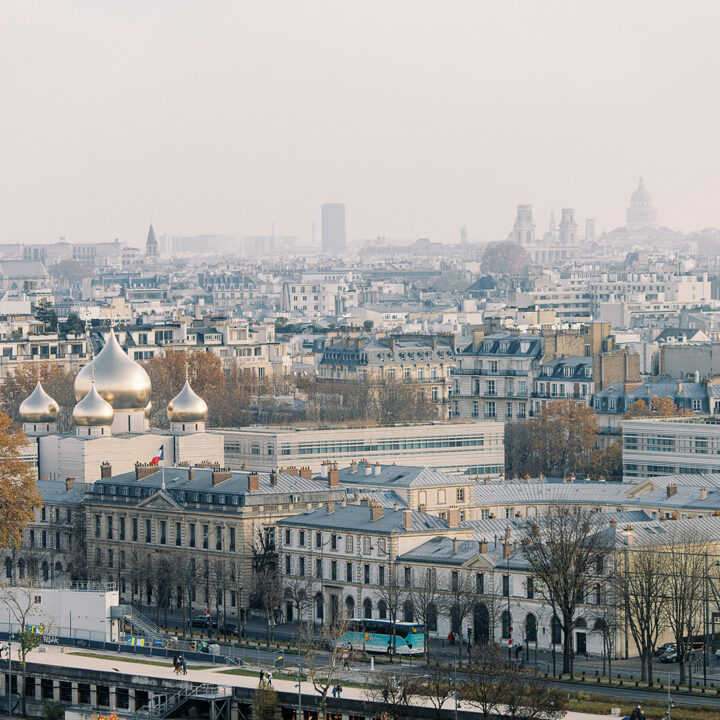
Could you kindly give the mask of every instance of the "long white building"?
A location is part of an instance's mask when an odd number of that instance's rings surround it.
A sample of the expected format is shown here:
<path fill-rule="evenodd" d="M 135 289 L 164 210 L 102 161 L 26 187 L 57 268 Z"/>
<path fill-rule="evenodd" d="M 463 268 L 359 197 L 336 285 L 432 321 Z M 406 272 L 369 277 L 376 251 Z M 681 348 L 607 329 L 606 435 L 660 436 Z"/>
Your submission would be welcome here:
<path fill-rule="evenodd" d="M 282 467 L 308 467 L 315 473 L 321 472 L 324 461 L 332 461 L 342 466 L 363 459 L 371 463 L 430 466 L 446 472 L 499 476 L 504 470 L 504 424 L 495 422 L 468 422 L 464 423 L 436 423 L 374 427 L 330 428 L 312 429 L 306 428 L 254 427 L 220 430 L 225 439 L 225 460 L 229 467 L 243 467 L 260 471 L 278 470 Z"/>

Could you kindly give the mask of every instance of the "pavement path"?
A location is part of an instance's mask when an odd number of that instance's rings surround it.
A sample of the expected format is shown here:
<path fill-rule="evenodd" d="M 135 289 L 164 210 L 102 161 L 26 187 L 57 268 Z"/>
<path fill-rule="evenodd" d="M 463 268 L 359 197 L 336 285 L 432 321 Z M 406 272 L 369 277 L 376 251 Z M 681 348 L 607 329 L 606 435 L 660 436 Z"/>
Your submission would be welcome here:
<path fill-rule="evenodd" d="M 34 651 L 28 654 L 28 662 L 57 667 L 67 667 L 85 669 L 89 668 L 109 672 L 113 671 L 130 675 L 140 675 L 158 678 L 178 679 L 170 662 L 167 667 L 133 662 L 126 662 L 112 655 L 105 659 L 74 654 L 70 651 L 62 653 L 60 648 L 49 648 L 44 652 Z M 254 676 L 221 673 L 229 668 L 221 666 L 210 669 L 193 669 L 191 662 L 186 676 L 182 676 L 181 680 L 198 683 L 209 683 L 227 687 L 256 688 L 258 683 L 258 677 Z M 569 720 L 617 720 L 616 716 L 573 712 L 569 712 L 565 717 Z M 273 678 L 273 686 L 280 691 L 297 694 L 297 685 L 294 681 Z M 367 699 L 363 688 L 343 687 L 343 697 L 363 701 Z M 318 696 L 311 683 L 303 681 L 302 690 L 304 696 Z M 464 710 L 470 709 L 465 705 Z"/>

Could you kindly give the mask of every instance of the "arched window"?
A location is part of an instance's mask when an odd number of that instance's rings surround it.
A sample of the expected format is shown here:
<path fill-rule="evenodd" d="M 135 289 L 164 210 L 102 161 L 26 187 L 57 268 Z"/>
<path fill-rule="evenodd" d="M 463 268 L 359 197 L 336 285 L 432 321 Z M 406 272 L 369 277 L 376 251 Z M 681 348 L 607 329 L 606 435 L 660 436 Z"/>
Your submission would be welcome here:
<path fill-rule="evenodd" d="M 315 597 L 315 609 L 316 619 L 322 621 L 324 618 L 324 608 L 323 597 L 321 593 L 317 593 Z"/>
<path fill-rule="evenodd" d="M 525 633 L 527 642 L 537 642 L 537 621 L 535 616 L 531 613 L 527 615 L 525 623 Z"/>
<path fill-rule="evenodd" d="M 55 563 L 55 576 L 58 577 L 62 575 L 64 571 L 62 563 L 58 561 L 58 562 Z"/>
<path fill-rule="evenodd" d="M 511 635 L 512 620 L 511 615 L 508 611 L 504 611 L 501 618 L 502 628 L 502 637 L 505 639 L 510 639 Z"/>
<path fill-rule="evenodd" d="M 355 614 L 355 602 L 352 596 L 347 596 L 345 600 L 345 607 L 346 619 L 350 619 L 354 618 Z"/>
<path fill-rule="evenodd" d="M 437 632 L 437 627 L 438 613 L 437 606 L 433 603 L 429 603 L 427 610 L 427 631 Z"/>
<path fill-rule="evenodd" d="M 42 566 L 42 577 L 43 581 L 48 581 L 49 579 L 49 565 L 47 561 L 43 561 Z"/>
<path fill-rule="evenodd" d="M 5 572 L 7 580 L 12 578 L 12 561 L 9 557 L 5 559 Z"/>
<path fill-rule="evenodd" d="M 368 598 L 366 598 L 363 603 L 363 617 L 366 619 L 372 619 L 372 601 Z"/>
<path fill-rule="evenodd" d="M 556 645 L 560 645 L 562 642 L 562 631 L 560 622 L 558 616 L 553 616 L 551 624 L 551 640 L 552 644 Z"/>
<path fill-rule="evenodd" d="M 587 629 L 587 623 L 585 619 L 583 618 L 578 618 L 575 623 L 576 630 L 577 629 Z"/>
<path fill-rule="evenodd" d="M 18 578 L 20 579 L 24 579 L 25 575 L 25 561 L 22 559 L 20 559 L 17 564 L 18 570 Z"/>
<path fill-rule="evenodd" d="M 490 627 L 489 616 L 489 612 L 486 606 L 482 603 L 475 603 L 473 611 L 473 620 L 475 641 L 485 643 L 489 641 L 489 631 Z"/>
<path fill-rule="evenodd" d="M 387 619 L 387 605 L 384 600 L 380 600 L 378 604 L 378 619 Z"/>
<path fill-rule="evenodd" d="M 409 599 L 404 602 L 403 608 L 403 621 L 411 623 L 414 622 L 414 609 L 413 602 Z"/>

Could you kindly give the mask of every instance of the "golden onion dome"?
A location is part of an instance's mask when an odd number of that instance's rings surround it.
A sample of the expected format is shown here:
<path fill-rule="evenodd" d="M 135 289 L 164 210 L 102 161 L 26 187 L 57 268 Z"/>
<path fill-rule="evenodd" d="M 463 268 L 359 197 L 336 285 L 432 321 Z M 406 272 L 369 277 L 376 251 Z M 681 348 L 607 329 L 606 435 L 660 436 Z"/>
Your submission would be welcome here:
<path fill-rule="evenodd" d="M 171 400 L 167 407 L 167 416 L 170 422 L 179 423 L 188 423 L 203 422 L 207 419 L 208 407 L 204 400 L 193 391 L 187 379 L 180 393 Z"/>
<path fill-rule="evenodd" d="M 56 423 L 59 412 L 59 405 L 43 388 L 40 382 L 38 381 L 34 390 L 20 405 L 19 410 L 19 416 L 22 423 Z"/>
<path fill-rule="evenodd" d="M 146 419 L 149 419 L 151 415 L 152 407 L 152 403 L 153 402 L 149 401 L 144 410 L 144 415 Z"/>
<path fill-rule="evenodd" d="M 92 383 L 92 373 L 94 368 L 94 380 L 98 393 L 116 410 L 145 410 L 151 395 L 151 381 L 146 371 L 123 351 L 118 342 L 113 330 L 111 330 L 109 339 L 96 358 L 82 368 L 75 380 L 74 389 L 77 402 L 87 395 Z"/>
<path fill-rule="evenodd" d="M 106 427 L 112 425 L 114 418 L 114 411 L 110 403 L 101 397 L 92 381 L 91 383 L 90 390 L 77 404 L 73 411 L 73 418 L 77 426 L 88 427 Z"/>

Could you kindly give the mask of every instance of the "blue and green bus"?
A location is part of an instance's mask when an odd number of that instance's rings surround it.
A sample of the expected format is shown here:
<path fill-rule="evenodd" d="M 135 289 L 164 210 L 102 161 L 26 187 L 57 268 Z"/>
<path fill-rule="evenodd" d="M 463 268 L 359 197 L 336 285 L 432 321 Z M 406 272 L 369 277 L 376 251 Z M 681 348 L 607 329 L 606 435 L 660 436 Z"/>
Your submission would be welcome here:
<path fill-rule="evenodd" d="M 338 640 L 339 644 L 347 646 L 354 650 L 363 650 L 376 653 L 390 653 L 393 646 L 393 623 L 388 620 L 380 620 L 360 619 L 348 621 L 348 629 Z M 395 654 L 418 655 L 424 653 L 425 630 L 424 626 L 416 623 L 399 622 L 395 624 Z"/>

